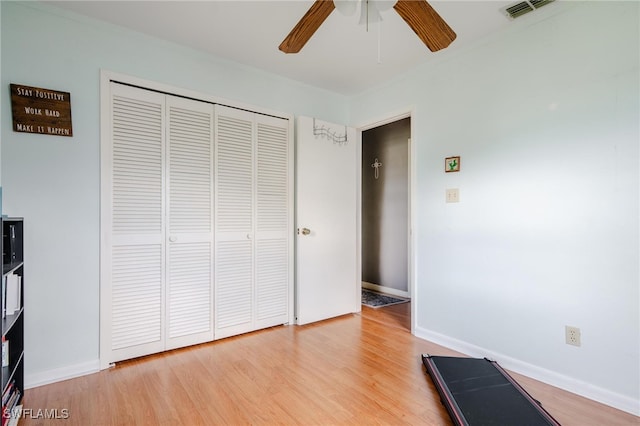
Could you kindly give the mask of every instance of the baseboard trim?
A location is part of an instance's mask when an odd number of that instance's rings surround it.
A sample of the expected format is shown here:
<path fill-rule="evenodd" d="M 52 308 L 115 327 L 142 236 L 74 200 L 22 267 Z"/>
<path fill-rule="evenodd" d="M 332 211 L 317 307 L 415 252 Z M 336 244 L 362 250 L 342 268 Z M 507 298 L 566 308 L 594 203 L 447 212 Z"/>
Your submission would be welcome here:
<path fill-rule="evenodd" d="M 404 291 L 371 283 L 369 282 L 362 281 L 362 287 L 364 288 L 391 295 L 405 298 L 409 298 L 410 296 L 408 291 Z"/>
<path fill-rule="evenodd" d="M 640 417 L 640 401 L 634 399 L 565 375 L 498 353 L 483 348 L 421 327 L 416 327 L 414 331 L 415 336 L 446 347 L 472 357 L 484 358 L 485 357 L 496 361 L 504 368 L 567 391 Z"/>
<path fill-rule="evenodd" d="M 83 363 L 63 367 L 32 374 L 26 374 L 24 378 L 25 383 L 24 384 L 25 389 L 29 389 L 86 375 L 95 373 L 101 370 L 99 360 L 94 360 Z"/>

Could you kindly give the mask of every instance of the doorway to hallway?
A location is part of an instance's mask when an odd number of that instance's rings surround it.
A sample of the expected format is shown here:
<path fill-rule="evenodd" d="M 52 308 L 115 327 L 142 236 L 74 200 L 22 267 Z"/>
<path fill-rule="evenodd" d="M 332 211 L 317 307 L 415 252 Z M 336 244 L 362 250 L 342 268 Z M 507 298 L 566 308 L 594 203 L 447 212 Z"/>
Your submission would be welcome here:
<path fill-rule="evenodd" d="M 411 298 L 410 249 L 410 183 L 411 151 L 410 147 L 411 129 L 411 117 L 406 117 L 401 119 L 367 129 L 362 131 L 361 178 L 361 270 L 363 287 L 391 295 Z M 388 315 L 367 313 L 377 318 L 404 324 L 404 328 L 411 329 L 410 310 L 408 305 L 401 308 L 379 308 L 379 310 L 389 310 Z M 403 309 L 400 319 L 392 311 Z"/>

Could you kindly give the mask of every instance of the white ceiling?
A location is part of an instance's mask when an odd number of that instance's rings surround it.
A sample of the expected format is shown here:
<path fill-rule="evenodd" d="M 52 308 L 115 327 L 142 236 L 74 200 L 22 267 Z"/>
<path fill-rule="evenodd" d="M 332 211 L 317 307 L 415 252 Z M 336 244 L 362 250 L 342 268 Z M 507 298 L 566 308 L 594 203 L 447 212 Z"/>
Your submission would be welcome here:
<path fill-rule="evenodd" d="M 556 3 L 512 21 L 501 10 L 517 1 L 429 1 L 457 34 L 457 39 L 446 49 L 436 53 L 431 53 L 393 9 L 383 12 L 383 21 L 380 29 L 373 23 L 367 33 L 366 26 L 357 24 L 357 17 L 345 17 L 335 9 L 299 54 L 284 54 L 278 50 L 279 44 L 312 4 L 313 0 L 277 1 L 269 0 L 181 1 L 45 1 L 50 4 L 81 14 L 109 22 L 234 61 L 271 72 L 318 87 L 346 95 L 356 94 L 400 74 L 410 68 L 469 46 L 487 36 L 549 13 L 544 9 L 561 9 Z M 380 39 L 380 63 L 378 63 L 378 39 Z"/>

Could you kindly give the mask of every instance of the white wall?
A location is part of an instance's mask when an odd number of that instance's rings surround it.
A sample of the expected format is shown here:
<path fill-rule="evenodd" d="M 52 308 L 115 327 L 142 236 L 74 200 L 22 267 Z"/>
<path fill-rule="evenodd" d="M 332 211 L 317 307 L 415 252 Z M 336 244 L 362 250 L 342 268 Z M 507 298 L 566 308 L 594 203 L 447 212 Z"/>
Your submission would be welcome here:
<path fill-rule="evenodd" d="M 25 216 L 25 313 L 26 384 L 30 385 L 96 368 L 99 351 L 99 130 L 99 86 L 100 68 L 286 113 L 304 114 L 338 122 L 345 122 L 347 105 L 344 97 L 297 83 L 283 78 L 214 58 L 195 51 L 33 2 L 1 2 L 2 62 L 2 180 L 4 187 L 4 214 Z M 74 138 L 12 133 L 8 83 L 16 83 L 71 92 Z"/>
<path fill-rule="evenodd" d="M 389 112 L 414 107 L 412 138 L 416 146 L 417 185 L 414 216 L 417 251 L 416 334 L 450 345 L 476 356 L 492 356 L 510 367 L 640 414 L 639 219 L 639 4 L 635 2 L 583 2 L 567 9 L 563 14 L 535 23 L 524 16 L 506 33 L 463 53 L 414 70 L 393 82 L 352 99 L 350 103 L 351 124 L 366 123 Z M 583 346 L 576 348 L 565 344 L 564 325 L 580 326 Z M 444 173 L 444 157 L 461 154 L 461 173 Z M 460 204 L 445 204 L 445 188 L 460 188 Z"/>

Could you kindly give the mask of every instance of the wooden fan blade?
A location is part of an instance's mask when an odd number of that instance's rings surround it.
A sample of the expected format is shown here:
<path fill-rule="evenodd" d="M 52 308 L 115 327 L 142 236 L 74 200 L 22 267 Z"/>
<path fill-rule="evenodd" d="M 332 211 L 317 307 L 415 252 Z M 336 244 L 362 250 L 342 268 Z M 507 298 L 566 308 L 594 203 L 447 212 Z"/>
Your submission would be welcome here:
<path fill-rule="evenodd" d="M 456 38 L 456 34 L 436 11 L 424 0 L 398 0 L 394 7 L 397 12 L 406 22 L 431 51 L 434 52 L 446 48 Z"/>
<path fill-rule="evenodd" d="M 298 53 L 325 20 L 335 8 L 335 6 L 332 0 L 316 0 L 315 2 L 282 42 L 279 46 L 279 50 L 285 53 Z"/>

